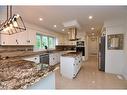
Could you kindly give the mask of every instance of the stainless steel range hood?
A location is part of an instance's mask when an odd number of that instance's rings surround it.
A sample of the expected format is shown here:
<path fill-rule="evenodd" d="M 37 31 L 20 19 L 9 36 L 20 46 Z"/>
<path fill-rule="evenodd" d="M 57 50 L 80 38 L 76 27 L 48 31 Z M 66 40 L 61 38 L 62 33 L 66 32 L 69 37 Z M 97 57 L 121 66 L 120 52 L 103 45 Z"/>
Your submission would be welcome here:
<path fill-rule="evenodd" d="M 63 24 L 66 29 L 67 29 L 69 38 L 69 41 L 74 41 L 78 40 L 77 36 L 76 38 L 78 29 L 80 29 L 80 26 L 77 20 L 72 20 L 70 21 L 64 22 Z"/>
<path fill-rule="evenodd" d="M 77 28 L 73 27 L 72 27 L 68 29 L 69 41 L 74 41 L 78 40 L 77 35 Z"/>

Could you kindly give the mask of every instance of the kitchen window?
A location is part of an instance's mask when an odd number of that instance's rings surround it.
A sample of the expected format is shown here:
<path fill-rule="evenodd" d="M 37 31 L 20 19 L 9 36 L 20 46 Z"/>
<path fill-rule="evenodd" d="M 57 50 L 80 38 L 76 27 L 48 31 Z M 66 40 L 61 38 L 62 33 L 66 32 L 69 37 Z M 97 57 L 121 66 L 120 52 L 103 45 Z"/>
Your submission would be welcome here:
<path fill-rule="evenodd" d="M 36 48 L 39 49 L 45 49 L 45 46 L 49 47 L 47 48 L 50 49 L 54 49 L 55 47 L 55 37 L 53 37 L 45 35 L 37 34 L 36 37 Z"/>
<path fill-rule="evenodd" d="M 36 38 L 36 48 L 40 49 L 41 47 L 41 35 L 38 35 L 37 33 Z"/>

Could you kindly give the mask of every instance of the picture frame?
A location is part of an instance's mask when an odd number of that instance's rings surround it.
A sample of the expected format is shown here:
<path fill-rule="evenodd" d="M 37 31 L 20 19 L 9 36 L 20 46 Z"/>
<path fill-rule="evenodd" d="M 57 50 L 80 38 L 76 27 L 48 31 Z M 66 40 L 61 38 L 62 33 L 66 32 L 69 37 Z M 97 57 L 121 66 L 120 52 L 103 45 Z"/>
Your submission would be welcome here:
<path fill-rule="evenodd" d="M 113 35 L 108 35 L 107 38 L 107 42 L 108 50 L 123 50 L 123 42 L 124 38 L 123 34 L 111 34 Z"/>

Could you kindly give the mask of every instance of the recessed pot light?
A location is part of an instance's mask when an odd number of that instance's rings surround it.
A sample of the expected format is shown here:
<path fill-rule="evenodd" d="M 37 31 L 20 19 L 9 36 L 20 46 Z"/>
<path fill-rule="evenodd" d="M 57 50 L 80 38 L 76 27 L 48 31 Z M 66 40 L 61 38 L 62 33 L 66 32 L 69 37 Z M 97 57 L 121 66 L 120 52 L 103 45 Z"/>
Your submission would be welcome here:
<path fill-rule="evenodd" d="M 94 36 L 96 34 L 93 33 L 90 35 Z"/>
<path fill-rule="evenodd" d="M 43 18 L 39 18 L 39 21 L 43 21 Z"/>
<path fill-rule="evenodd" d="M 64 29 L 61 30 L 64 31 Z"/>
<path fill-rule="evenodd" d="M 94 16 L 89 16 L 89 19 L 92 19 L 93 17 Z"/>
<path fill-rule="evenodd" d="M 91 30 L 94 30 L 94 27 L 92 27 Z"/>
<path fill-rule="evenodd" d="M 55 28 L 58 26 L 54 25 Z"/>

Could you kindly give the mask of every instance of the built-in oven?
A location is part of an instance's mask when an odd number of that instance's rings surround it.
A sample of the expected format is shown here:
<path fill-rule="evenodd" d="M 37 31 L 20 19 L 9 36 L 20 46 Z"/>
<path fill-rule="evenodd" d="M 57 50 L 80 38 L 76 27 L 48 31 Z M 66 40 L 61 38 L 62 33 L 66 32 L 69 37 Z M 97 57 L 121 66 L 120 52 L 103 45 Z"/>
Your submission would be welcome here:
<path fill-rule="evenodd" d="M 84 41 L 77 41 L 76 43 L 76 47 L 84 47 Z"/>
<path fill-rule="evenodd" d="M 85 57 L 85 47 L 76 47 L 76 52 L 81 52 L 83 57 L 84 55 Z"/>
<path fill-rule="evenodd" d="M 85 46 L 84 41 L 77 41 L 76 46 L 76 52 L 81 52 L 83 57 L 84 55 L 85 57 Z"/>
<path fill-rule="evenodd" d="M 49 66 L 49 54 L 43 54 L 41 55 L 40 56 L 40 63 L 44 64 L 48 64 Z"/>

